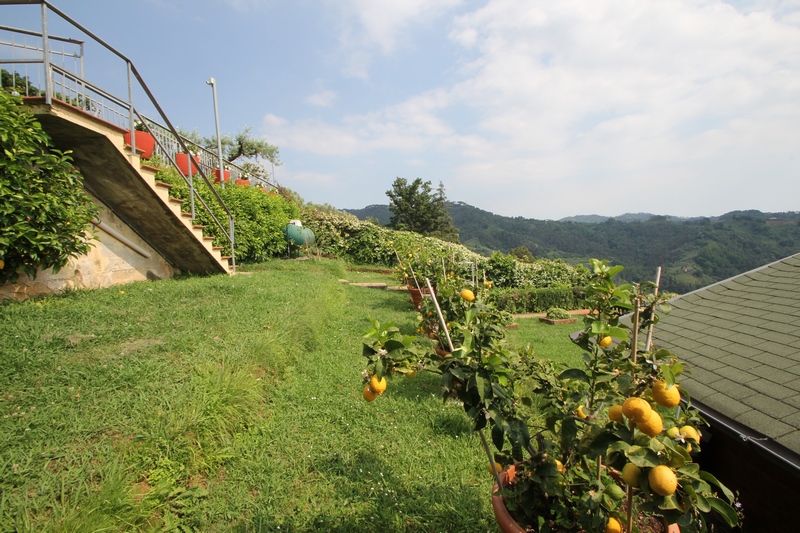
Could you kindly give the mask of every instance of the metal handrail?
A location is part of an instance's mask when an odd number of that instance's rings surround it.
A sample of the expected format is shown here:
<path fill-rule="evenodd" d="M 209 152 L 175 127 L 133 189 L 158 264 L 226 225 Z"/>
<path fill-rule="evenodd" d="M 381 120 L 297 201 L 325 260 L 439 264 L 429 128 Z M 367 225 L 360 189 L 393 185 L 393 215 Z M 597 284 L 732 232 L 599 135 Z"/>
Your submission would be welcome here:
<path fill-rule="evenodd" d="M 0 4 L 15 5 L 41 5 L 42 32 L 38 33 L 28 30 L 22 30 L 18 33 L 36 36 L 42 38 L 42 47 L 36 50 L 42 52 L 42 59 L 25 59 L 0 61 L 5 64 L 22 63 L 40 63 L 44 65 L 45 89 L 45 104 L 50 105 L 56 93 L 54 87 L 54 74 L 70 80 L 82 89 L 74 99 L 79 105 L 90 112 L 94 111 L 89 104 L 95 101 L 87 98 L 85 93 L 86 88 L 115 104 L 128 114 L 127 128 L 131 133 L 131 150 L 136 154 L 134 127 L 136 117 L 150 129 L 144 118 L 133 105 L 132 81 L 133 76 L 156 110 L 177 143 L 185 153 L 189 153 L 186 139 L 181 136 L 170 121 L 134 65 L 128 58 L 46 0 L 0 0 Z M 49 35 L 47 31 L 47 13 L 48 9 L 125 62 L 128 73 L 128 101 L 111 94 L 88 82 L 82 77 L 50 63 L 50 54 L 55 53 L 48 44 L 49 38 L 83 46 L 83 42 Z M 198 165 L 198 173 L 210 188 L 217 202 L 227 215 L 229 228 L 226 230 L 209 207 L 176 164 L 173 158 L 167 158 L 190 186 L 193 199 L 196 196 L 230 244 L 233 271 L 236 271 L 235 251 L 234 222 L 232 214 L 208 178 L 202 165 Z M 115 111 L 116 116 L 120 117 L 120 123 L 124 122 L 123 111 Z M 0 26 L 1 30 L 17 32 L 16 28 Z M 61 86 L 67 93 L 68 86 L 63 81 Z M 154 135 L 163 150 L 160 139 Z M 148 119 L 152 125 L 156 122 Z M 82 52 L 80 56 L 83 62 Z"/>

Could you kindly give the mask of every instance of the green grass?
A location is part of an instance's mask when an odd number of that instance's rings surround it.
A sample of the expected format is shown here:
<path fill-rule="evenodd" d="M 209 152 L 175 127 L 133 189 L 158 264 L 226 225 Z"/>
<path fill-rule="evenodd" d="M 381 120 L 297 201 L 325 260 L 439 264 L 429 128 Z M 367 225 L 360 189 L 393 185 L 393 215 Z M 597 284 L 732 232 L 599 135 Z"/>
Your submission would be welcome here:
<path fill-rule="evenodd" d="M 569 335 L 583 328 L 582 316 L 577 323 L 553 325 L 542 322 L 535 317 L 529 318 L 518 318 L 514 320 L 518 327 L 509 331 L 507 337 L 510 342 L 519 346 L 532 345 L 536 357 L 560 362 L 570 366 L 582 366 L 581 349 L 569 341 Z"/>
<path fill-rule="evenodd" d="M 392 275 L 351 272 L 340 262 L 308 260 L 246 265 L 247 274 L 150 282 L 1 305 L 0 388 L 0 531 L 74 532 L 91 531 L 470 531 L 496 531 L 489 498 L 491 482 L 480 445 L 460 407 L 440 401 L 436 375 L 424 375 L 415 379 L 391 378 L 386 394 L 370 404 L 361 399 L 361 337 L 371 315 L 412 334 L 417 319 L 406 293 L 352 287 L 337 280 L 392 282 Z M 547 326 L 523 320 L 511 336 L 524 342 L 553 343 L 547 352 L 560 353 L 571 347 L 559 331 L 570 332 L 569 326 Z"/>

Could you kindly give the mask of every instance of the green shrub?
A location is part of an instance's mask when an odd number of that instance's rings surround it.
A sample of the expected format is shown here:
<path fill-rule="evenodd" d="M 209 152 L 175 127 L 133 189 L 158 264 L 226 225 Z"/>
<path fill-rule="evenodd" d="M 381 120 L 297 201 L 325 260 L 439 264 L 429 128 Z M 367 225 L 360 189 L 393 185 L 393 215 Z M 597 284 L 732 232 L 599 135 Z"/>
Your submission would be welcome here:
<path fill-rule="evenodd" d="M 0 259 L 3 264 L 0 268 L 0 284 L 17 281 L 19 269 L 35 279 L 39 269 L 52 268 L 55 273 L 66 265 L 70 258 L 88 253 L 92 246 L 91 238 L 87 238 L 89 222 L 97 216 L 98 210 L 84 190 L 82 177 L 72 165 L 69 153 L 54 149 L 49 138 L 33 115 L 21 107 L 21 99 L 0 90 L 0 196 L 3 200 L 0 210 Z"/>
<path fill-rule="evenodd" d="M 557 288 L 537 289 L 531 287 L 516 289 L 491 289 L 486 296 L 486 301 L 491 303 L 497 307 L 512 313 L 529 313 L 544 312 L 553 307 L 558 307 L 566 309 L 575 309 L 580 305 L 574 290 L 570 288 Z"/>
<path fill-rule="evenodd" d="M 233 215 L 234 220 L 235 254 L 237 262 L 260 262 L 285 253 L 286 243 L 282 230 L 290 220 L 300 218 L 300 209 L 281 195 L 266 192 L 260 188 L 230 184 L 224 188 L 214 185 L 215 189 Z M 170 196 L 190 202 L 189 186 L 173 167 L 165 166 L 156 175 L 156 179 L 172 185 Z M 222 254 L 230 255 L 230 246 L 226 238 L 206 210 L 197 204 L 196 211 L 196 223 L 206 225 L 205 234 L 215 237 L 214 245 L 223 247 Z M 228 228 L 227 216 L 214 197 L 208 186 L 201 178 L 194 181 L 198 192 L 227 232 Z"/>
<path fill-rule="evenodd" d="M 570 313 L 566 310 L 562 308 L 556 307 L 550 307 L 546 313 L 546 317 L 553 320 L 560 320 L 572 318 L 571 317 Z"/>

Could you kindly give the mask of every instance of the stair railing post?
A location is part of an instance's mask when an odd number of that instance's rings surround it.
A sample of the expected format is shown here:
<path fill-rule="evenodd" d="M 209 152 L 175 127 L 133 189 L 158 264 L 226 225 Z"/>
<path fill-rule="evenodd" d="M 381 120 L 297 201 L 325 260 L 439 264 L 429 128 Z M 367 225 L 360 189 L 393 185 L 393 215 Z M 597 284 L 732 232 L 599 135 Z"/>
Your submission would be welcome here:
<path fill-rule="evenodd" d="M 232 214 L 229 218 L 229 231 L 231 250 L 232 270 L 234 274 L 236 271 L 236 265 L 234 245 L 234 220 Z"/>
<path fill-rule="evenodd" d="M 134 115 L 133 96 L 132 74 L 130 61 L 126 61 L 126 65 L 127 71 L 128 93 L 129 117 L 129 127 L 131 143 L 131 150 L 134 155 L 137 155 L 136 148 L 135 121 Z"/>
<path fill-rule="evenodd" d="M 53 84 L 52 75 L 49 52 L 49 42 L 47 30 L 47 4 L 43 2 L 41 6 L 42 38 L 43 58 L 43 65 L 45 80 L 45 101 L 46 105 L 52 105 L 52 100 L 54 87 Z"/>

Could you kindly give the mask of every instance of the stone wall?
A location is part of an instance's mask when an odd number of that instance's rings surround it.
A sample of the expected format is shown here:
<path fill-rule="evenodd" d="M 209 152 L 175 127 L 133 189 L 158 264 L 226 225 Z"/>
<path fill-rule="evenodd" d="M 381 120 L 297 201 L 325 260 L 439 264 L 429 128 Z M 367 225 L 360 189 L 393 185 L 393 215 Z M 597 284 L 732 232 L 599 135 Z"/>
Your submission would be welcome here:
<path fill-rule="evenodd" d="M 17 283 L 0 286 L 0 298 L 9 298 L 20 300 L 43 294 L 58 293 L 70 289 L 88 289 L 99 288 L 145 280 L 170 278 L 179 271 L 170 265 L 144 241 L 93 196 L 92 201 L 101 206 L 100 227 L 93 227 L 96 238 L 93 248 L 88 254 L 71 259 L 68 264 L 54 275 L 51 269 L 40 271 L 34 280 L 22 272 Z"/>

